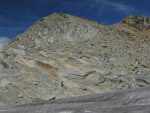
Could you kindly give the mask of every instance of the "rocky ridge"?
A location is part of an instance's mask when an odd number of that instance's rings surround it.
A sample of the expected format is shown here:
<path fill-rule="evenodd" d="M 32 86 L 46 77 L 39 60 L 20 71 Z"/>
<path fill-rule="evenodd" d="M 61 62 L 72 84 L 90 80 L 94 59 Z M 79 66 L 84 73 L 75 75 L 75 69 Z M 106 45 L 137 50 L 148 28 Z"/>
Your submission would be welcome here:
<path fill-rule="evenodd" d="M 104 92 L 112 90 L 123 89 L 135 89 L 141 87 L 149 87 L 150 83 L 150 35 L 150 17 L 134 16 L 130 16 L 126 18 L 121 22 L 110 26 L 106 26 L 99 24 L 96 22 L 62 13 L 55 13 L 38 21 L 24 33 L 19 35 L 11 42 L 2 48 L 0 50 L 0 106 L 17 105 L 35 102 L 36 101 L 56 99 L 68 97 L 74 97 L 84 95 Z"/>

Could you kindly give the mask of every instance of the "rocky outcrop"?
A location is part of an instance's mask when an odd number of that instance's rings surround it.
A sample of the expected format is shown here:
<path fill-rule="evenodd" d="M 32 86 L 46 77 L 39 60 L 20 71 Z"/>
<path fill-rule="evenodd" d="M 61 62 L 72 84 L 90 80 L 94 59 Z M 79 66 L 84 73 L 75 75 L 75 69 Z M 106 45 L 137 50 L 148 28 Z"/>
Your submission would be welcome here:
<path fill-rule="evenodd" d="M 128 16 L 130 17 L 126 17 L 123 21 L 123 23 L 124 23 L 130 26 L 137 28 L 141 30 L 150 30 L 150 17 L 138 16 Z"/>
<path fill-rule="evenodd" d="M 17 105 L 31 103 L 37 101 L 70 97 L 75 97 L 89 94 L 100 93 L 112 90 L 124 89 L 126 90 L 144 87 L 149 87 L 150 63 L 150 35 L 145 35 L 145 31 L 150 27 L 146 27 L 145 23 L 139 22 L 142 26 L 136 24 L 135 19 L 140 17 L 133 17 L 132 21 L 132 26 L 131 25 L 119 23 L 111 26 L 106 26 L 99 24 L 96 22 L 66 14 L 55 13 L 38 21 L 24 33 L 19 35 L 11 42 L 2 48 L 0 50 L 0 106 Z M 146 24 L 148 24 L 147 19 Z"/>

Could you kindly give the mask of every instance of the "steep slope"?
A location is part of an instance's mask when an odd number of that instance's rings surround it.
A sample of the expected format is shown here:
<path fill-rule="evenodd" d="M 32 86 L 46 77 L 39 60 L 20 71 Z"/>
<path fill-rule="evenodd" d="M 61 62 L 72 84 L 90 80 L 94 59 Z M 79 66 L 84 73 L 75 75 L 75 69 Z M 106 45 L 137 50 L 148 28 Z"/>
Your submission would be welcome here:
<path fill-rule="evenodd" d="M 148 87 L 150 83 L 150 36 L 148 35 L 149 31 L 149 20 L 146 19 L 146 24 L 142 22 L 144 19 L 138 20 L 142 27 L 138 27 L 135 20 L 141 17 L 128 17 L 120 23 L 110 26 L 103 26 L 93 21 L 73 16 L 67 14 L 55 13 L 38 21 L 24 33 L 16 37 L 17 38 L 5 46 L 0 51 L 0 93 L 0 101 L 1 105 L 9 105 L 29 103 L 33 101 L 55 99 L 60 98 L 77 96 L 102 92 L 118 89 L 134 89 L 138 87 Z M 125 22 L 130 19 L 130 21 Z M 150 17 L 142 17 L 146 18 Z"/>

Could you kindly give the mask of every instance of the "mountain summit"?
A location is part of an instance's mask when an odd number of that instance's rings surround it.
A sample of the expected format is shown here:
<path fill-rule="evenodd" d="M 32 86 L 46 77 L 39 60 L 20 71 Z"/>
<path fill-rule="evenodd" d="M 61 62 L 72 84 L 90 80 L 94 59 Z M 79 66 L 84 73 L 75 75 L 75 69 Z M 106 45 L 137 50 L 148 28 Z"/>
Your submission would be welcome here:
<path fill-rule="evenodd" d="M 61 98 L 72 97 L 115 90 L 122 89 L 135 89 L 141 87 L 148 87 L 150 83 L 150 44 L 149 25 L 150 27 L 149 17 L 135 16 L 130 16 L 121 22 L 110 26 L 105 26 L 93 21 L 82 18 L 60 13 L 55 13 L 38 21 L 25 32 L 19 35 L 11 42 L 2 48 L 0 50 L 0 105 L 2 106 L 26 104 L 43 100 L 59 99 Z"/>

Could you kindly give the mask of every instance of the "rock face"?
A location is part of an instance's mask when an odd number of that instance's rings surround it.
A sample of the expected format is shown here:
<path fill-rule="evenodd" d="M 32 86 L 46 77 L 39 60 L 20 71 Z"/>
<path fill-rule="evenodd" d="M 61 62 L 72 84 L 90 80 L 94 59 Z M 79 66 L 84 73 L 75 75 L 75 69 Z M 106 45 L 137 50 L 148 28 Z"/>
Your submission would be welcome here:
<path fill-rule="evenodd" d="M 149 87 L 150 71 L 150 45 L 149 24 L 149 20 L 145 20 L 147 24 L 143 23 L 143 19 L 138 19 L 139 17 L 132 17 L 130 22 L 123 22 L 110 26 L 104 26 L 95 22 L 66 14 L 55 13 L 38 21 L 24 33 L 16 37 L 16 39 L 0 49 L 0 106 L 17 105 L 31 103 L 37 101 L 80 96 L 90 94 L 105 92 L 110 90 L 123 89 L 134 89 L 140 87 Z M 137 18 L 139 24 L 142 24 L 142 28 L 136 26 L 136 18 Z M 144 18 L 148 17 L 140 17 Z"/>

